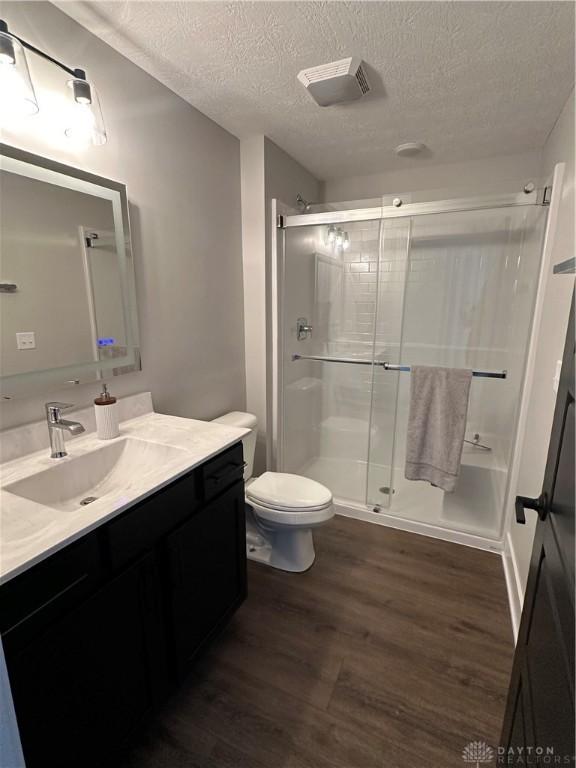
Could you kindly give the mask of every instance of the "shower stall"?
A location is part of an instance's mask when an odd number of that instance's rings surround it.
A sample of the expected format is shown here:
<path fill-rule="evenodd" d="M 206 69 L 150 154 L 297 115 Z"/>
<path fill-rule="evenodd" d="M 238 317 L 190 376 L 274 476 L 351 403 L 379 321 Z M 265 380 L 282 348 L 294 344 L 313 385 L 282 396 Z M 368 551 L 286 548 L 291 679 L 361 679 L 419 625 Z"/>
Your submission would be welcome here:
<path fill-rule="evenodd" d="M 549 190 L 528 187 L 518 193 L 415 203 L 386 198 L 377 205 L 279 216 L 273 292 L 275 297 L 274 462 L 277 469 L 310 477 L 331 488 L 339 513 L 491 548 L 502 539 L 505 499 L 512 457 L 538 281 Z M 460 476 L 454 493 L 403 478 L 411 365 L 430 365 L 467 368 L 474 370 Z"/>

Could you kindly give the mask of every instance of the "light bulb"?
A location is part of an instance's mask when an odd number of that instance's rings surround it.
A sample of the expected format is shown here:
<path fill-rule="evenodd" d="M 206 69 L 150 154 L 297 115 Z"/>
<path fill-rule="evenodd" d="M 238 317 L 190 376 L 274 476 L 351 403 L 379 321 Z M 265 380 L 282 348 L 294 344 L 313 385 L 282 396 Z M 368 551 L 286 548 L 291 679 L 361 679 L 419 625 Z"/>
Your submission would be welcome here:
<path fill-rule="evenodd" d="M 93 86 L 81 77 L 69 81 L 68 85 L 72 92 L 72 98 L 69 110 L 68 123 L 64 134 L 75 143 L 81 146 L 92 145 L 102 145 L 106 143 L 107 137 L 97 94 Z"/>
<path fill-rule="evenodd" d="M 73 95 L 76 102 L 80 104 L 91 104 L 92 102 L 91 88 L 88 82 L 82 79 L 75 79 L 72 83 Z"/>
<path fill-rule="evenodd" d="M 341 248 L 343 246 L 344 238 L 344 234 L 343 232 L 340 228 L 337 230 L 335 242 L 337 247 Z"/>
<path fill-rule="evenodd" d="M 6 32 L 0 31 L 0 110 L 4 121 L 32 115 L 38 112 L 38 106 L 31 80 L 23 47 L 18 40 Z"/>
<path fill-rule="evenodd" d="M 343 250 L 347 250 L 350 246 L 350 240 L 348 232 L 344 232 L 342 246 Z"/>
<path fill-rule="evenodd" d="M 92 143 L 92 138 L 95 126 L 95 121 L 91 110 L 88 105 L 78 104 L 70 111 L 70 116 L 68 120 L 68 125 L 65 130 L 66 136 L 75 142 L 81 145 L 86 145 Z"/>
<path fill-rule="evenodd" d="M 335 242 L 336 238 L 336 231 L 335 227 L 332 225 L 328 228 L 326 238 L 326 244 L 331 245 Z"/>

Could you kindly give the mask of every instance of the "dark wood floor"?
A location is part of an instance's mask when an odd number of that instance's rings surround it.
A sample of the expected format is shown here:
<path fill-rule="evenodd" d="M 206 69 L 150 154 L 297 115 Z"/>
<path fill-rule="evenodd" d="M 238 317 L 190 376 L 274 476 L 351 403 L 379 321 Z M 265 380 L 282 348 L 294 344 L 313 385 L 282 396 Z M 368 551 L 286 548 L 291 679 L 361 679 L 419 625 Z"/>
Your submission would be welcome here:
<path fill-rule="evenodd" d="M 249 597 L 226 632 L 201 661 L 186 685 L 174 696 L 124 764 L 133 768 L 434 768 L 463 767 L 462 749 L 471 740 L 498 741 L 513 652 L 512 639 L 501 560 L 497 555 L 340 517 L 315 532 L 317 560 L 308 574 L 289 574 L 249 563 Z"/>

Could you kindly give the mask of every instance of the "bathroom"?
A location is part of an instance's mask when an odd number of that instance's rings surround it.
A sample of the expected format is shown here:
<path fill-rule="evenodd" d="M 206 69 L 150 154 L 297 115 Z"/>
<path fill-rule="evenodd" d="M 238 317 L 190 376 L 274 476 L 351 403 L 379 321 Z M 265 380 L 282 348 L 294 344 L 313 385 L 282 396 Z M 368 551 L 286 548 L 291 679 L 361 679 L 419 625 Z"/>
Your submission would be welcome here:
<path fill-rule="evenodd" d="M 570 2 L 243 1 L 73 2 L 2 2 L 0 17 L 0 503 L 0 768 L 51 766 L 348 768 L 574 764 L 574 355 L 574 5 Z M 444 439 L 449 428 L 456 433 L 456 483 L 450 491 L 436 478 L 408 479 L 407 453 Z M 442 405 L 441 430 L 418 428 L 416 413 Z M 418 398 L 419 375 L 453 383 Z"/>

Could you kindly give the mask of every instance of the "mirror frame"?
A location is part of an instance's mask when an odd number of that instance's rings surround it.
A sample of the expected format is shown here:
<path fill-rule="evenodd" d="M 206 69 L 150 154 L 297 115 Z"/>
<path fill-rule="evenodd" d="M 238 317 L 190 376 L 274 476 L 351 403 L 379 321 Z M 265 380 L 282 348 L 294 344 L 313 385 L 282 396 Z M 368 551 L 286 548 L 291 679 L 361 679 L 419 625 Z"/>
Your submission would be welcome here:
<path fill-rule="evenodd" d="M 56 174 L 91 184 L 118 194 L 119 207 L 112 198 L 115 231 L 118 238 L 119 223 L 122 227 L 121 242 L 117 241 L 121 252 L 119 256 L 122 300 L 126 331 L 127 356 L 120 358 L 113 358 L 109 360 L 85 362 L 57 368 L 37 370 L 24 373 L 0 376 L 0 399 L 5 400 L 29 397 L 52 390 L 92 383 L 115 376 L 141 370 L 134 264 L 131 241 L 128 200 L 125 185 L 107 178 L 96 175 L 75 167 L 66 165 L 0 142 L 0 169 L 14 172 L 14 168 L 6 168 L 5 159 L 32 166 L 42 169 L 50 174 Z M 45 179 L 49 184 L 51 179 Z"/>

